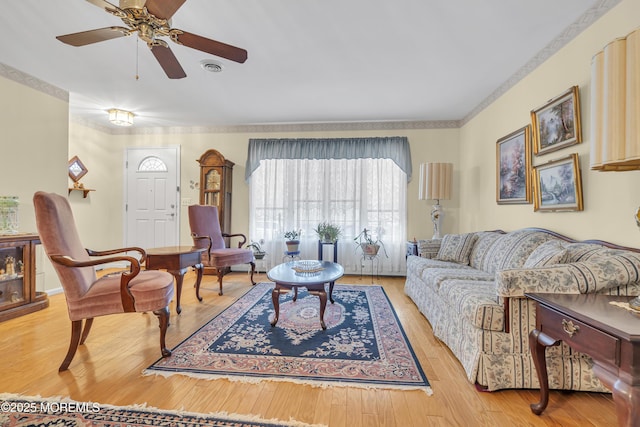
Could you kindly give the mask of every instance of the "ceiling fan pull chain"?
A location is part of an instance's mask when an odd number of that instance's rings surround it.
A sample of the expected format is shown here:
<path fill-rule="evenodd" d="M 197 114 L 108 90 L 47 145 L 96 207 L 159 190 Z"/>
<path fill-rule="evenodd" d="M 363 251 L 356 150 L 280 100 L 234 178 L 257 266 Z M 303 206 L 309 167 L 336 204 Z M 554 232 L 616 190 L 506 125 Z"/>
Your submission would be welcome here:
<path fill-rule="evenodd" d="M 135 79 L 138 80 L 139 80 L 139 73 L 138 75 L 139 67 L 139 38 L 136 38 L 136 74 Z"/>

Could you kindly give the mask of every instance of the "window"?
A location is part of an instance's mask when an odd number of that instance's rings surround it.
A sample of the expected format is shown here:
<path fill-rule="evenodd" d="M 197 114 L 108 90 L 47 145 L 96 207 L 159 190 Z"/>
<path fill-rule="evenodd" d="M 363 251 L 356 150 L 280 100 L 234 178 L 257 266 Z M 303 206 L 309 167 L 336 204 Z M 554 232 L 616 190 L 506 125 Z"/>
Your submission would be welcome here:
<path fill-rule="evenodd" d="M 302 259 L 317 259 L 318 237 L 313 230 L 321 221 L 328 221 L 340 226 L 342 231 L 338 246 L 338 260 L 348 273 L 360 273 L 362 264 L 369 268 L 369 262 L 363 263 L 362 256 L 353 239 L 365 228 L 373 231 L 383 241 L 389 257 L 385 257 L 381 250 L 379 257 L 379 273 L 384 274 L 403 273 L 405 268 L 406 212 L 406 193 L 407 173 L 399 167 L 394 160 L 386 158 L 286 159 L 279 158 L 259 160 L 259 165 L 250 176 L 250 237 L 254 240 L 264 239 L 270 266 L 280 264 L 285 247 L 283 234 L 285 230 L 298 229 L 303 230 L 300 247 Z"/>

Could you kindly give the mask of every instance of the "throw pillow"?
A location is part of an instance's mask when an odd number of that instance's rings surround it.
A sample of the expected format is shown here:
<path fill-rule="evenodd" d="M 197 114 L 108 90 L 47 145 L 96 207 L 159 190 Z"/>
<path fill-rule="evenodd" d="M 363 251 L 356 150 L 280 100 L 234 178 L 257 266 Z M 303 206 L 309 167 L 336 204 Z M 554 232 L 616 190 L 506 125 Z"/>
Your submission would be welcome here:
<path fill-rule="evenodd" d="M 441 243 L 441 239 L 433 239 L 429 240 L 418 240 L 418 253 L 420 257 L 432 259 L 436 257 L 440 248 Z"/>
<path fill-rule="evenodd" d="M 529 268 L 549 266 L 553 265 L 566 263 L 568 255 L 568 251 L 559 241 L 551 240 L 539 245 L 530 255 L 524 263 L 524 268 Z"/>
<path fill-rule="evenodd" d="M 444 235 L 441 245 L 435 260 L 454 262 L 467 265 L 469 264 L 469 258 L 474 245 L 477 239 L 476 232 L 456 235 L 452 234 Z"/>

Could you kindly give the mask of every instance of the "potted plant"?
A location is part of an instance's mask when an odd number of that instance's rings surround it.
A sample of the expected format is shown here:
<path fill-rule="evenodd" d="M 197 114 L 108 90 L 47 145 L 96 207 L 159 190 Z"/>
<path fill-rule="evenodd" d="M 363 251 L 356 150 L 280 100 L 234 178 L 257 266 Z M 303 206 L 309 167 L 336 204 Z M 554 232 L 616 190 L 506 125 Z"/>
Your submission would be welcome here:
<path fill-rule="evenodd" d="M 374 237 L 372 231 L 365 228 L 360 234 L 354 238 L 354 240 L 358 248 L 360 248 L 365 256 L 369 256 L 373 257 L 377 255 L 380 247 L 382 247 L 386 256 L 388 257 L 384 243 L 379 239 Z"/>
<path fill-rule="evenodd" d="M 17 234 L 18 230 L 18 207 L 19 201 L 17 196 L 0 196 L 0 235 L 9 234 Z"/>
<path fill-rule="evenodd" d="M 248 248 L 252 248 L 255 259 L 260 260 L 264 258 L 266 254 L 266 251 L 262 248 L 262 244 L 264 244 L 264 239 L 260 239 L 258 243 L 252 240 L 251 243 L 246 247 Z"/>
<path fill-rule="evenodd" d="M 300 244 L 299 238 L 301 234 L 302 230 L 291 230 L 284 232 L 284 236 L 286 240 L 285 243 L 287 246 L 287 252 L 299 252 L 299 242 Z"/>
<path fill-rule="evenodd" d="M 340 235 L 341 234 L 341 230 L 339 226 L 330 223 L 325 221 L 318 224 L 317 228 L 314 229 L 318 236 L 321 241 L 328 243 L 335 243 Z"/>

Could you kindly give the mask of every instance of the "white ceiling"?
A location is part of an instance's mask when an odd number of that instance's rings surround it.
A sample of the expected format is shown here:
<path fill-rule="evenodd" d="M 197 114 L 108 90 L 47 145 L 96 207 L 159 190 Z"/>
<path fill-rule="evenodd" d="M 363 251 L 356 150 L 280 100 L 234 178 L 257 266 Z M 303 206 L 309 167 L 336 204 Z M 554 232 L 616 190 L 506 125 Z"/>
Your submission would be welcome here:
<path fill-rule="evenodd" d="M 611 0 L 188 0 L 173 17 L 171 26 L 246 49 L 249 57 L 243 65 L 219 58 L 225 69 L 220 74 L 202 70 L 199 61 L 216 57 L 168 42 L 188 77 L 178 80 L 168 79 L 143 41 L 134 35 L 76 48 L 57 41 L 54 36 L 121 24 L 120 20 L 85 0 L 0 0 L 0 62 L 69 92 L 71 117 L 108 127 L 106 110 L 115 107 L 133 111 L 136 115 L 134 128 L 165 126 L 192 127 L 223 127 L 248 125 L 390 121 L 462 121 L 467 119 L 620 1 Z M 16 74 L 1 67 L 5 76 Z"/>

